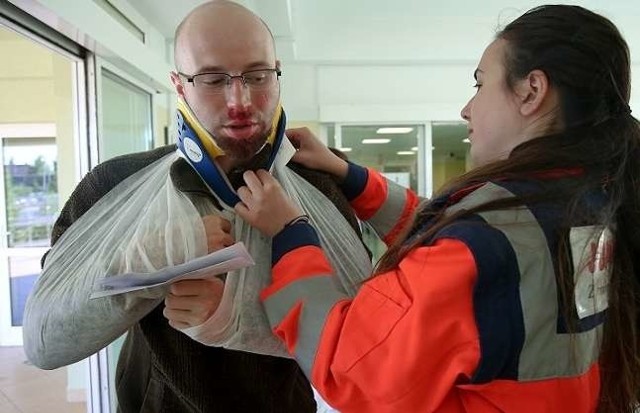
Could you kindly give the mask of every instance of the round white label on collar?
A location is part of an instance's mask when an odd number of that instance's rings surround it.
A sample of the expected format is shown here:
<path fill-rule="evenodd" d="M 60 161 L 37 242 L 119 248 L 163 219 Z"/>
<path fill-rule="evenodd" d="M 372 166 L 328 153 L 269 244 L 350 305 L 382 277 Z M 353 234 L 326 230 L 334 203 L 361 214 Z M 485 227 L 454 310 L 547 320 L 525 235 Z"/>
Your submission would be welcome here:
<path fill-rule="evenodd" d="M 196 142 L 189 138 L 184 138 L 184 144 L 185 152 L 191 161 L 198 163 L 203 160 L 203 155 L 201 149 L 196 143 Z"/>

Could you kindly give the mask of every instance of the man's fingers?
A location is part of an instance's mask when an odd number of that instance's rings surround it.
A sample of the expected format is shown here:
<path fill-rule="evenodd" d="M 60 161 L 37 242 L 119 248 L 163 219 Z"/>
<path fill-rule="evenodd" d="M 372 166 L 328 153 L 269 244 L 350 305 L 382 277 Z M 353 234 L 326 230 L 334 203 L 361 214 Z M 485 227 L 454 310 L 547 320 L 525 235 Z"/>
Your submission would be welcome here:
<path fill-rule="evenodd" d="M 223 231 L 228 233 L 231 231 L 232 227 L 231 222 L 223 218 L 219 218 L 220 220 L 220 227 Z"/>
<path fill-rule="evenodd" d="M 226 232 L 230 232 L 232 228 L 231 222 L 217 215 L 207 215 L 203 217 L 203 221 L 206 228 L 209 224 L 214 228 L 218 228 L 222 229 L 222 231 Z"/>
<path fill-rule="evenodd" d="M 172 285 L 170 294 L 165 297 L 163 314 L 169 321 L 172 327 L 180 329 L 199 325 L 203 323 L 214 313 L 218 306 L 222 297 L 224 288 L 224 282 L 219 279 L 218 278 L 203 280 L 186 280 L 177 282 Z"/>
<path fill-rule="evenodd" d="M 171 285 L 170 290 L 171 295 L 178 296 L 198 296 L 202 295 L 206 296 L 213 295 L 213 293 L 218 291 L 224 288 L 224 282 L 218 278 L 213 278 L 209 279 L 198 279 L 177 281 Z M 207 293 L 211 291 L 211 294 Z"/>
<path fill-rule="evenodd" d="M 229 234 L 213 234 L 207 238 L 207 242 L 209 251 L 212 252 L 222 248 L 230 246 L 234 244 L 234 238 Z"/>
<path fill-rule="evenodd" d="M 174 296 L 194 296 L 199 294 L 200 288 L 199 284 L 194 284 L 192 280 L 185 280 L 181 281 L 178 281 L 170 285 L 170 294 Z"/>
<path fill-rule="evenodd" d="M 190 324 L 184 322 L 180 322 L 169 319 L 169 325 L 173 328 L 179 330 L 183 330 L 187 328 L 192 327 Z"/>
<path fill-rule="evenodd" d="M 229 234 L 225 234 L 222 238 L 221 241 L 223 246 L 225 246 L 225 247 L 233 245 L 235 241 L 233 236 Z"/>
<path fill-rule="evenodd" d="M 185 323 L 194 326 L 204 323 L 215 311 L 217 309 L 218 303 L 190 303 L 193 305 L 185 305 L 184 302 L 172 303 L 165 298 L 165 307 L 163 310 L 163 314 L 167 320 Z M 188 309 L 180 308 L 177 307 L 185 307 Z"/>
<path fill-rule="evenodd" d="M 165 308 L 175 311 L 179 311 L 190 312 L 199 311 L 205 307 L 204 303 L 199 303 L 200 297 L 194 296 L 180 296 L 168 295 L 165 299 Z"/>
<path fill-rule="evenodd" d="M 184 311 L 180 310 L 174 310 L 165 308 L 163 314 L 168 321 L 171 326 L 175 328 L 182 329 L 200 325 L 206 321 L 206 317 L 198 316 L 194 313 Z"/>
<path fill-rule="evenodd" d="M 191 314 L 189 311 L 172 309 L 167 307 L 164 307 L 163 314 L 168 320 L 176 322 L 190 324 Z"/>

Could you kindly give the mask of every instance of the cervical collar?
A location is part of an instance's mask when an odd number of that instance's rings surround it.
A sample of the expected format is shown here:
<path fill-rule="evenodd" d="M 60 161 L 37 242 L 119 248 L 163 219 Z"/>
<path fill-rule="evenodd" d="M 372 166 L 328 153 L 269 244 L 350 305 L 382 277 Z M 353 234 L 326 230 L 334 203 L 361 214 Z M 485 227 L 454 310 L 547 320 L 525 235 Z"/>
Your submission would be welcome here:
<path fill-rule="evenodd" d="M 178 150 L 182 157 L 191 165 L 214 195 L 223 203 L 223 207 L 233 208 L 240 200 L 224 173 L 214 160 L 218 157 L 224 155 L 224 151 L 216 144 L 215 139 L 199 122 L 184 100 L 178 98 L 177 111 L 178 143 L 177 141 Z M 271 133 L 266 142 L 273 147 L 265 168 L 270 170 L 284 136 L 286 121 L 286 116 L 280 104 L 278 104 L 272 123 Z"/>

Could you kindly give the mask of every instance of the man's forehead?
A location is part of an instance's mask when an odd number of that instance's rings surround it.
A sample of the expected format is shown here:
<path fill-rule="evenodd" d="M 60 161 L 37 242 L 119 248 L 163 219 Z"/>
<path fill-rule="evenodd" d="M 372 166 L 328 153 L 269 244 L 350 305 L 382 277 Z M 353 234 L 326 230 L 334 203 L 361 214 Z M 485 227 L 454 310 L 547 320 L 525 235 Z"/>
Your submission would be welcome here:
<path fill-rule="evenodd" d="M 182 66 L 217 67 L 227 67 L 231 66 L 243 68 L 262 63 L 269 63 L 271 67 L 275 61 L 275 53 L 273 41 L 270 33 L 258 19 L 258 23 L 246 20 L 241 24 L 234 26 L 227 23 L 217 25 L 212 22 L 196 22 L 185 27 L 176 46 L 176 63 L 180 62 Z"/>
<path fill-rule="evenodd" d="M 243 71 L 260 68 L 273 67 L 275 63 L 275 56 L 273 50 L 268 43 L 247 43 L 240 47 L 232 43 L 222 44 L 219 42 L 205 42 L 184 51 L 183 66 L 189 66 L 191 70 L 199 72 L 208 71 Z"/>

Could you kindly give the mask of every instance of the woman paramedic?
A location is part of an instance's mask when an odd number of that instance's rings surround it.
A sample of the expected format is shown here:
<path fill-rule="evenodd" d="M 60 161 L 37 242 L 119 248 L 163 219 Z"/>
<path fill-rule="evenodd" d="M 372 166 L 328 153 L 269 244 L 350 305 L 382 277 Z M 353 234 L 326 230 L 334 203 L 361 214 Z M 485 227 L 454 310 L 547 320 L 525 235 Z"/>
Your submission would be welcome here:
<path fill-rule="evenodd" d="M 468 125 L 473 169 L 447 186 L 433 200 L 419 205 L 416 195 L 385 180 L 378 172 L 342 161 L 302 129 L 288 134 L 299 149 L 294 160 L 343 178 L 342 188 L 360 218 L 371 223 L 390 247 L 378 264 L 376 273 L 362 285 L 355 298 L 348 298 L 333 286 L 332 273 L 313 226 L 266 171 L 247 172 L 236 210 L 252 225 L 273 239 L 273 281 L 260 296 L 275 334 L 280 337 L 326 401 L 341 412 L 519 412 L 633 412 L 640 393 L 639 311 L 640 295 L 640 127 L 630 113 L 630 57 L 628 47 L 615 26 L 605 18 L 578 6 L 559 5 L 535 7 L 505 27 L 486 49 L 474 74 L 477 91 L 461 112 Z"/>

